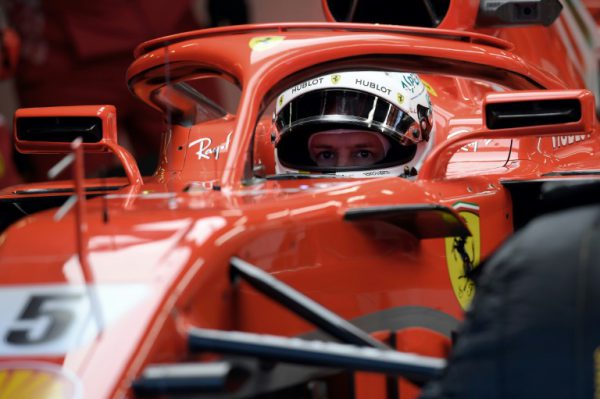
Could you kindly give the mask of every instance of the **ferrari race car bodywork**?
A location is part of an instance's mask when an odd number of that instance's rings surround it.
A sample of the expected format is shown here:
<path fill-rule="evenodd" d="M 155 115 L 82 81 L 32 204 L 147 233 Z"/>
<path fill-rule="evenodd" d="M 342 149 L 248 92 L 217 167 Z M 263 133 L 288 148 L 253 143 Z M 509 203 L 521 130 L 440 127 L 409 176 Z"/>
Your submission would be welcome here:
<path fill-rule="evenodd" d="M 76 179 L 10 187 L 2 192 L 3 232 L 0 238 L 0 395 L 41 397 L 59 392 L 64 397 L 102 398 L 147 395 L 250 397 L 270 394 L 291 397 L 386 397 L 418 395 L 418 382 L 438 374 L 451 344 L 450 338 L 474 292 L 468 272 L 533 215 L 574 202 L 568 195 L 552 205 L 539 200 L 542 182 L 557 181 L 554 191 L 561 192 L 561 183 L 594 179 L 600 163 L 593 93 L 585 89 L 586 77 L 565 54 L 574 46 L 563 41 L 568 24 L 561 18 L 552 27 L 486 28 L 490 36 L 472 31 L 479 2 L 454 0 L 438 29 L 349 23 L 296 23 L 237 26 L 190 32 L 150 41 L 139 46 L 126 76 L 134 95 L 165 114 L 168 124 L 157 174 L 142 179 L 132 158 L 116 141 L 115 109 L 109 105 L 19 110 L 15 117 L 16 148 L 28 153 L 63 152 L 75 161 Z M 270 113 L 280 91 L 326 73 L 360 69 L 407 71 L 417 73 L 429 92 L 434 111 L 433 148 L 416 176 L 351 179 L 307 174 L 275 175 Z M 124 165 L 127 178 L 82 179 L 81 154 L 85 152 L 113 151 Z M 228 113 L 193 89 L 195 80 L 224 79 L 241 89 L 236 113 Z M 262 335 L 328 339 L 317 327 L 344 345 L 315 344 Z M 384 375 L 408 376 L 396 381 Z M 530 42 L 553 45 L 531 47 Z M 228 330 L 261 335 L 232 334 Z"/>

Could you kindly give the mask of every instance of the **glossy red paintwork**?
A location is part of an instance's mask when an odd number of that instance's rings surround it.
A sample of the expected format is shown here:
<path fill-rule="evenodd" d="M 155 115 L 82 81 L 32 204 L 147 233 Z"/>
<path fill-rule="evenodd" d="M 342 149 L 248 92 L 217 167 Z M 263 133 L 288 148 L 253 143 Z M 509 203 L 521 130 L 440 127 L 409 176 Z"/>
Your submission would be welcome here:
<path fill-rule="evenodd" d="M 465 218 L 474 236 L 473 257 L 483 259 L 513 232 L 513 203 L 502 181 L 539 179 L 549 172 L 599 169 L 599 146 L 593 100 L 578 74 L 561 74 L 573 68 L 569 59 L 548 48 L 528 52 L 523 40 L 510 29 L 495 32 L 501 37 L 512 37 L 513 44 L 478 33 L 372 25 L 294 23 L 219 28 L 180 34 L 143 43 L 126 75 L 133 93 L 156 109 L 155 97 L 165 83 L 165 63 L 173 80 L 221 76 L 241 86 L 241 96 L 236 114 L 188 125 L 174 124 L 166 133 L 157 174 L 142 180 L 135 177 L 132 159 L 122 157 L 130 178 L 86 180 L 87 188 L 99 188 L 104 197 L 87 199 L 85 215 L 89 272 L 86 279 L 79 266 L 74 212 L 55 221 L 56 209 L 35 213 L 12 224 L 0 235 L 0 295 L 54 295 L 62 290 L 84 299 L 86 288 L 97 289 L 105 322 L 99 334 L 92 321 L 80 321 L 92 334 L 77 342 L 56 338 L 53 346 L 27 352 L 17 344 L 0 349 L 2 363 L 25 359 L 55 363 L 76 374 L 86 398 L 135 397 L 130 385 L 149 364 L 202 360 L 187 352 L 186 333 L 189 326 L 293 336 L 315 331 L 312 326 L 243 283 L 235 287 L 229 279 L 228 262 L 235 255 L 259 267 L 347 319 L 364 324 L 381 339 L 398 331 L 397 349 L 437 356 L 446 355 L 450 343 L 448 331 L 442 334 L 440 324 L 461 320 L 463 313 L 459 297 L 472 295 L 467 284 L 452 288 L 452 242 L 441 238 L 420 240 L 402 228 L 383 222 L 352 223 L 343 219 L 349 209 L 416 204 L 434 204 L 453 208 Z M 369 68 L 415 70 L 429 86 L 434 112 L 435 147 L 416 178 L 266 180 L 250 176 L 252 167 L 260 166 L 268 174 L 274 173 L 268 104 L 286 86 L 329 70 Z M 582 102 L 582 120 L 556 127 L 515 128 L 497 132 L 486 129 L 482 109 L 487 102 L 528 99 L 575 98 Z M 0 201 L 20 201 L 71 194 L 73 182 L 52 182 L 8 188 L 1 192 Z M 454 2 L 466 7 L 463 15 L 454 7 L 443 22 L 443 27 L 466 29 L 477 1 Z M 381 377 L 361 373 L 354 382 L 357 398 L 383 391 Z M 412 315 L 402 328 L 392 324 L 392 318 L 369 319 L 390 310 Z M 20 115 L 78 114 L 73 108 L 20 111 Z M 553 28 L 521 28 L 550 41 L 556 38 Z M 402 397 L 414 397 L 419 390 L 402 379 L 399 386 Z M 252 38 L 278 37 L 265 48 L 251 48 Z M 89 306 L 82 302 L 73 314 L 89 314 Z M 14 302 L 15 325 L 23 304 Z M 205 150 L 223 145 L 220 157 Z M 31 189 L 51 189 L 51 193 L 35 194 Z M 0 334 L 15 330 L 10 324 Z"/>

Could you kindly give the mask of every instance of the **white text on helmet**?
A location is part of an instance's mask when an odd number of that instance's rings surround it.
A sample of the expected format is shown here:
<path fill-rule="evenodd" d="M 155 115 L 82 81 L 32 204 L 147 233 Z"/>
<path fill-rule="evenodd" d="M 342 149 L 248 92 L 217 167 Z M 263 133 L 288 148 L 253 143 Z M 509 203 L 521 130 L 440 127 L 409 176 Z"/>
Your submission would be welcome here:
<path fill-rule="evenodd" d="M 406 90 L 408 90 L 412 93 L 414 93 L 416 87 L 420 82 L 419 78 L 414 74 L 404 74 L 402 78 L 402 88 Z"/>
<path fill-rule="evenodd" d="M 379 84 L 361 79 L 356 79 L 355 82 L 356 84 L 366 86 L 364 87 L 369 87 L 376 90 L 389 95 L 391 93 L 391 89 L 388 88 L 384 86 L 380 86 Z"/>
<path fill-rule="evenodd" d="M 295 86 L 292 90 L 292 94 L 305 88 L 320 84 L 322 83 L 324 78 L 320 77 L 321 78 L 316 78 L 309 81 L 303 82 L 302 84 Z"/>

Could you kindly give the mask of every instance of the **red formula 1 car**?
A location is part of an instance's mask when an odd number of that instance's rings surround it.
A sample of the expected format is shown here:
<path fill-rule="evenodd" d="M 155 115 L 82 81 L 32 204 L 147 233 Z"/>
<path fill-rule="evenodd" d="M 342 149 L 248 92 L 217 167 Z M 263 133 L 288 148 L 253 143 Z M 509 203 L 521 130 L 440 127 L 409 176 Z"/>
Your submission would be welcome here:
<path fill-rule="evenodd" d="M 110 105 L 22 109 L 15 114 L 15 141 L 20 152 L 67 154 L 49 174 L 72 167 L 75 179 L 10 187 L 0 197 L 3 233 L 0 238 L 0 397 L 129 398 L 146 397 L 249 397 L 374 398 L 416 397 L 423 383 L 442 372 L 454 332 L 475 290 L 469 273 L 512 232 L 536 215 L 579 202 L 565 187 L 596 180 L 600 163 L 594 94 L 597 90 L 597 64 L 583 45 L 595 47 L 595 24 L 583 6 L 573 3 L 555 20 L 561 8 L 558 2 L 507 3 L 451 0 L 416 2 L 387 9 L 380 22 L 401 14 L 409 26 L 369 24 L 377 2 L 344 10 L 338 2 L 324 8 L 331 19 L 349 19 L 364 22 L 298 23 L 235 26 L 184 33 L 147 42 L 138 47 L 126 77 L 134 95 L 165 115 L 167 126 L 159 168 L 153 177 L 140 176 L 134 159 L 117 143 L 115 109 Z M 109 151 L 120 159 L 127 178 L 84 179 L 84 154 Z M 229 112 L 195 89 L 197 80 L 216 80 L 240 93 L 235 111 Z"/>

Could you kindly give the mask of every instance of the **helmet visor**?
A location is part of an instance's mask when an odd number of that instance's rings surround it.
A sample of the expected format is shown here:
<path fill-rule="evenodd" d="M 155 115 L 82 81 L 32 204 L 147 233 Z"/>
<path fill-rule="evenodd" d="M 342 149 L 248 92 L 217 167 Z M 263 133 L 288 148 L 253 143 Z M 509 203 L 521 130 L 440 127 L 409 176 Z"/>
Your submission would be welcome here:
<path fill-rule="evenodd" d="M 291 101 L 282 108 L 275 118 L 275 125 L 280 135 L 302 131 L 306 134 L 306 129 L 319 129 L 320 124 L 339 124 L 345 126 L 377 131 L 388 135 L 402 143 L 406 141 L 418 142 L 420 133 L 416 124 L 417 132 L 409 132 L 410 128 L 415 126 L 415 120 L 400 108 L 379 97 L 369 93 L 348 89 L 331 89 L 309 92 Z"/>
<path fill-rule="evenodd" d="M 395 105 L 375 95 L 350 89 L 329 89 L 309 92 L 292 100 L 281 109 L 275 118 L 275 125 L 279 136 L 276 144 L 279 161 L 285 166 L 303 170 L 327 172 L 374 169 L 407 163 L 414 156 L 420 136 L 419 126 L 412 117 Z M 344 150 L 353 160 L 341 161 Z M 334 163 L 336 157 L 341 158 Z"/>

